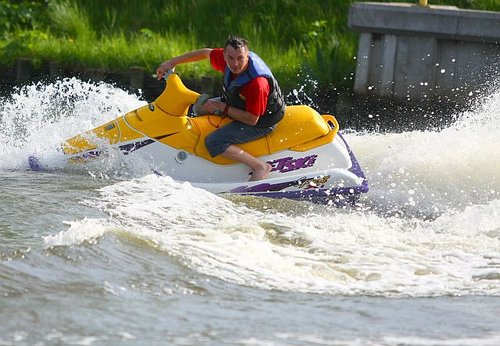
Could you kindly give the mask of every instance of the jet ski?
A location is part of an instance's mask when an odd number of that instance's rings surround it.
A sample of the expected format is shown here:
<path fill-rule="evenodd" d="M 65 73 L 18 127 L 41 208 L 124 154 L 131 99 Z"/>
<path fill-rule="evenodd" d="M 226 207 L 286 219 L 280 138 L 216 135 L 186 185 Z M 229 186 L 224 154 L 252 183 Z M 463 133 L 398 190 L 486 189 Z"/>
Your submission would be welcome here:
<path fill-rule="evenodd" d="M 170 71 L 166 77 L 165 89 L 155 101 L 118 117 L 111 121 L 67 140 L 61 146 L 64 158 L 71 165 L 83 165 L 118 152 L 150 164 L 155 173 L 169 176 L 178 182 L 188 182 L 192 185 L 219 194 L 230 194 L 301 200 L 340 205 L 355 204 L 360 195 L 368 191 L 367 180 L 354 154 L 340 133 L 338 121 L 331 115 L 321 115 L 311 107 L 304 105 L 287 106 L 284 118 L 271 133 L 255 141 L 239 145 L 242 149 L 268 163 L 273 167 L 266 180 L 250 181 L 251 173 L 248 166 L 220 156 L 212 158 L 204 145 L 207 135 L 233 120 L 216 114 L 190 117 L 190 108 L 201 94 L 187 88 L 176 73 Z M 29 157 L 30 169 L 39 170 L 41 166 L 36 157 Z"/>

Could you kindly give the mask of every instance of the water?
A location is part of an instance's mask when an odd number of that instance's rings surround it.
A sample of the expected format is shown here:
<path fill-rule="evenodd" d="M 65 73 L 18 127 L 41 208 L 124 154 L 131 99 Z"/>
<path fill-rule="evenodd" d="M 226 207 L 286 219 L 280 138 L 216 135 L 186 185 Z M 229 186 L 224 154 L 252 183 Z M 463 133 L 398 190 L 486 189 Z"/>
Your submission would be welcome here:
<path fill-rule="evenodd" d="M 457 123 L 445 130 L 398 133 L 345 133 L 372 186 L 357 209 L 341 209 L 300 202 L 237 197 L 225 198 L 152 174 L 146 162 L 132 164 L 120 157 L 110 158 L 87 170 L 56 170 L 44 173 L 28 172 L 27 157 L 33 153 L 45 161 L 58 161 L 58 144 L 64 139 L 144 104 L 138 97 L 105 84 L 89 84 L 72 78 L 49 85 L 35 85 L 17 91 L 0 103 L 0 179 L 0 345 L 499 345 L 500 341 L 500 92 L 495 92 L 469 113 L 459 114 Z"/>

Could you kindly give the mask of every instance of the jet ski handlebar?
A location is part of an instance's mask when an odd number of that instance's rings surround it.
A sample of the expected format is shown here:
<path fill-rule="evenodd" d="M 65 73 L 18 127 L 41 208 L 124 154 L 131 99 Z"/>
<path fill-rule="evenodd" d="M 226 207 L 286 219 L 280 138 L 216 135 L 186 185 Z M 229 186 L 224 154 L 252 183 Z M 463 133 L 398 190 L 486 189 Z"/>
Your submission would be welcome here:
<path fill-rule="evenodd" d="M 167 80 L 170 75 L 175 73 L 175 67 L 172 69 L 170 69 L 166 71 L 162 78 L 165 80 Z"/>

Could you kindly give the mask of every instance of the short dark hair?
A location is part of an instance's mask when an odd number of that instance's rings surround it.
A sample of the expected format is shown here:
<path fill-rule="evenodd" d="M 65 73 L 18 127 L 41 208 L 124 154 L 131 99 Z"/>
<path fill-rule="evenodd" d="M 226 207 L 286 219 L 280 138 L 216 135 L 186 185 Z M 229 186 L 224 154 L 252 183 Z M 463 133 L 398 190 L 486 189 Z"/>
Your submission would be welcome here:
<path fill-rule="evenodd" d="M 238 49 L 244 47 L 247 49 L 248 49 L 248 42 L 247 40 L 243 38 L 238 36 L 230 35 L 226 41 L 224 45 L 224 49 L 225 49 L 229 46 L 233 47 L 234 49 Z"/>

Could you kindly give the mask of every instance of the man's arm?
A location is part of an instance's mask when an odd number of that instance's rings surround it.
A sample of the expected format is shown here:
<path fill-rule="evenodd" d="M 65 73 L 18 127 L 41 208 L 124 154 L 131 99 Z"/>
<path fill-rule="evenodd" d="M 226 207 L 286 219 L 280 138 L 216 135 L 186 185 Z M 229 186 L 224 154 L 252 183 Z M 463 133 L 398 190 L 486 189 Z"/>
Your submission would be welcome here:
<path fill-rule="evenodd" d="M 226 103 L 216 100 L 208 100 L 203 106 L 206 111 L 211 114 L 215 114 L 216 111 L 222 113 L 226 110 L 226 115 L 234 119 L 247 124 L 254 126 L 260 118 L 258 116 L 241 109 L 231 106 L 226 109 L 227 105 Z"/>
<path fill-rule="evenodd" d="M 164 74 L 169 70 L 174 68 L 176 65 L 190 62 L 194 62 L 209 58 L 212 50 L 211 48 L 205 48 L 193 51 L 192 51 L 176 57 L 170 59 L 160 64 L 156 71 L 157 77 L 159 79 L 163 78 Z"/>
<path fill-rule="evenodd" d="M 244 87 L 242 88 L 241 93 L 246 99 L 246 109 L 244 110 L 234 107 L 230 107 L 226 109 L 227 104 L 223 102 L 215 100 L 209 100 L 204 106 L 209 113 L 214 114 L 216 110 L 223 114 L 224 110 L 230 117 L 241 122 L 254 126 L 258 122 L 259 118 L 266 110 L 270 89 L 267 79 L 263 77 L 257 77 Z"/>

